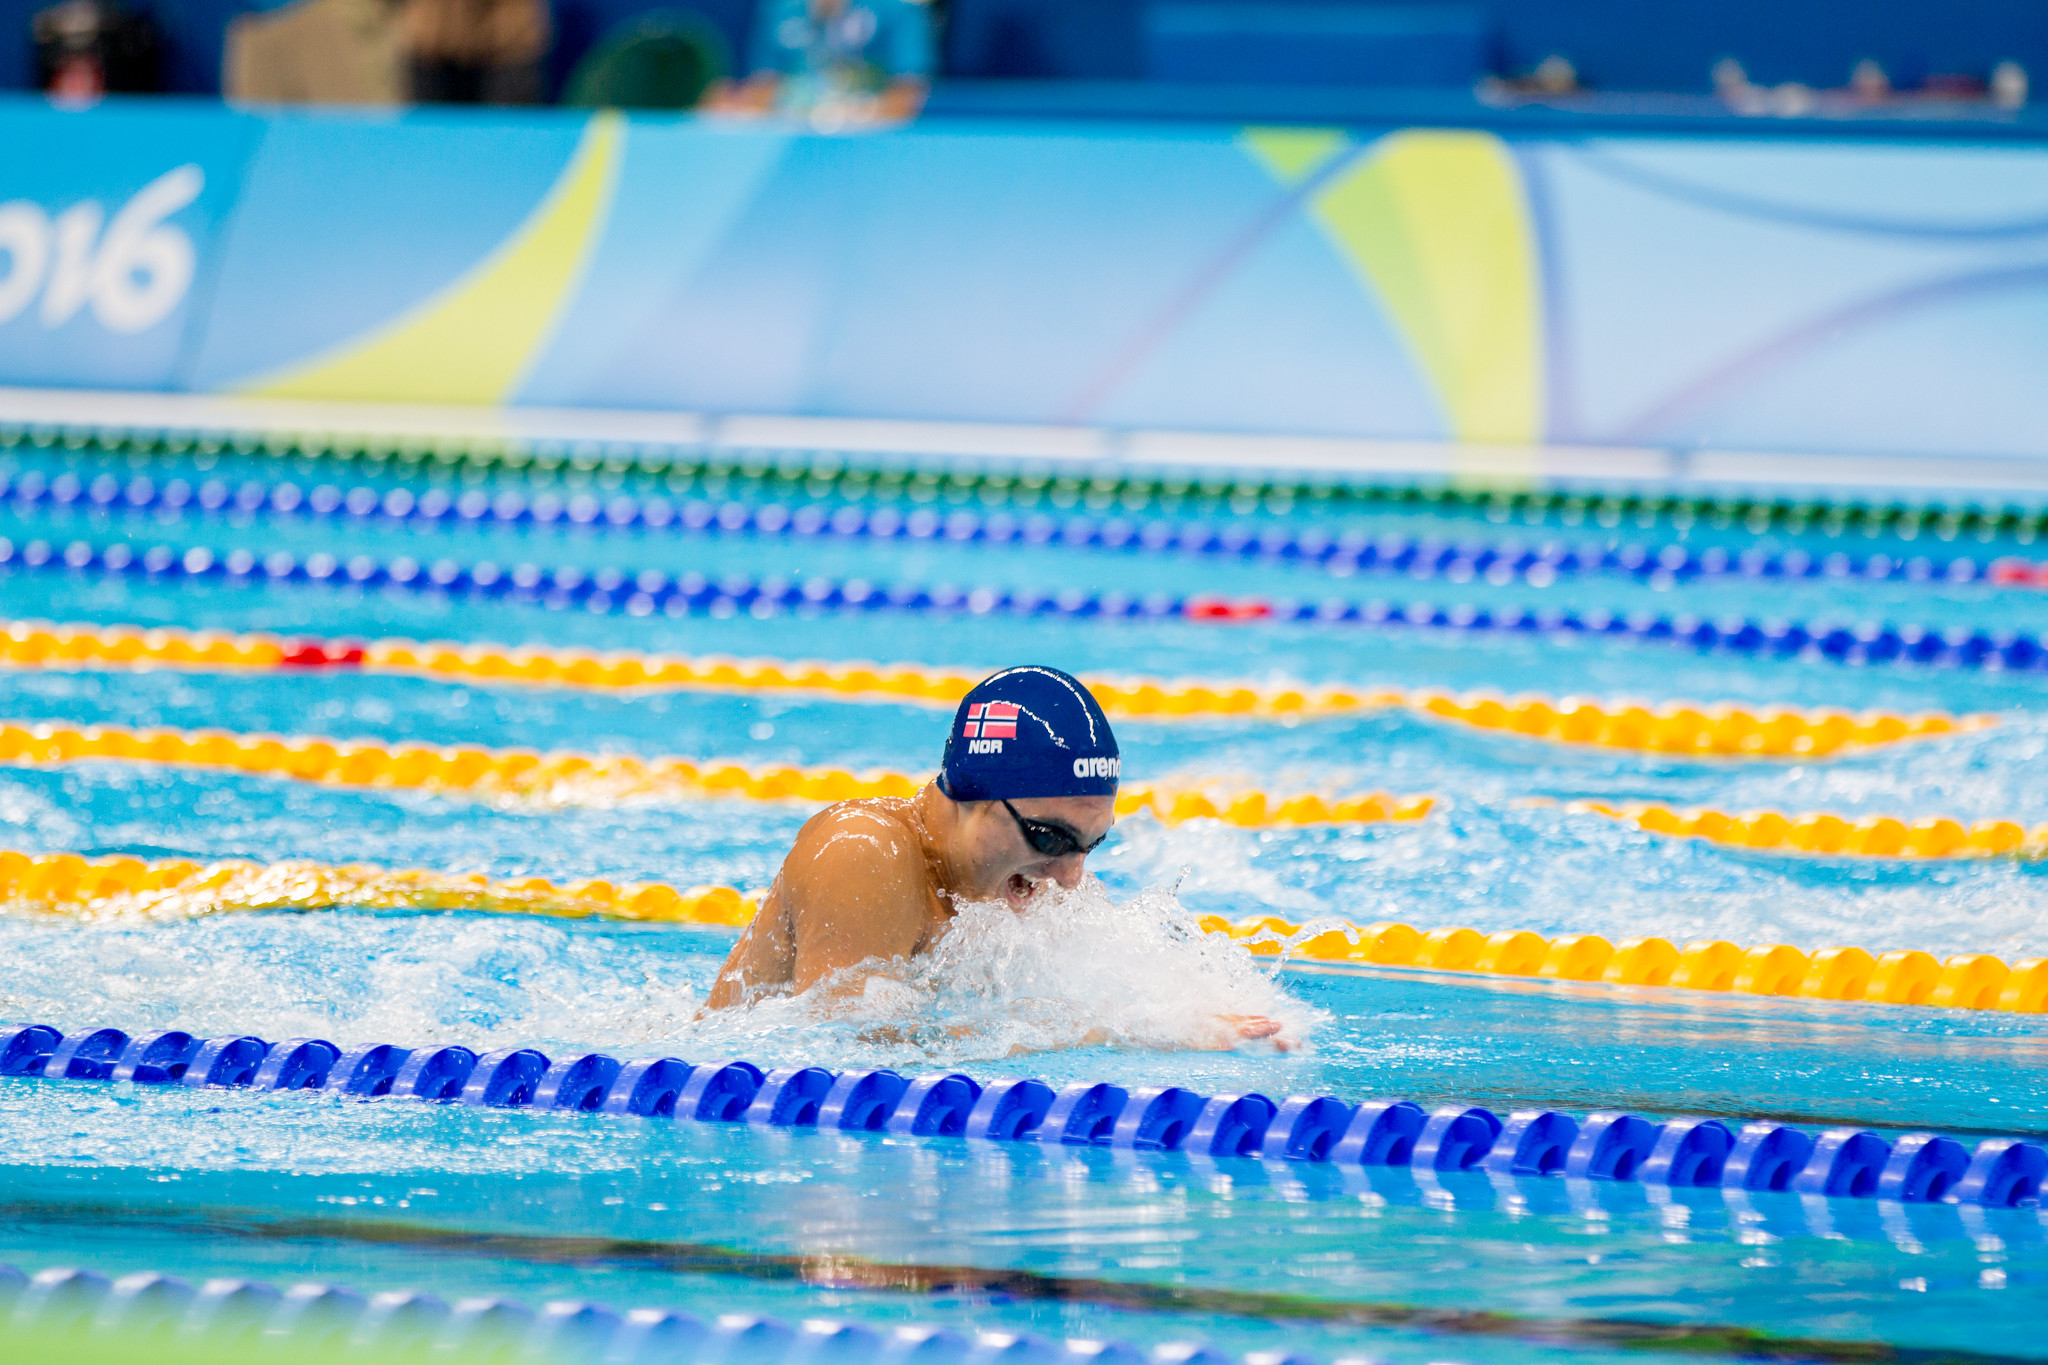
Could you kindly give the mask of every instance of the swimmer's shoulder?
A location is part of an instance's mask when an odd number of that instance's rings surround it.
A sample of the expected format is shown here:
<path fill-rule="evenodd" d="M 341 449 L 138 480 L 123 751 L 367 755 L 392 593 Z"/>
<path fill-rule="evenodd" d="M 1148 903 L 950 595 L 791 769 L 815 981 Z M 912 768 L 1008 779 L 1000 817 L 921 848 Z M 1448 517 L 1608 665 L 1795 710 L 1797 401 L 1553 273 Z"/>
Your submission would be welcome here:
<path fill-rule="evenodd" d="M 902 798 L 886 797 L 842 801 L 827 807 L 805 823 L 793 845 L 784 873 L 813 874 L 834 877 L 854 875 L 893 877 L 912 875 L 923 881 L 923 851 L 909 801 Z"/>
<path fill-rule="evenodd" d="M 799 841 L 809 837 L 826 837 L 843 834 L 858 837 L 917 840 L 917 832 L 911 810 L 913 802 L 901 797 L 872 797 L 839 801 L 828 806 L 806 821 L 799 834 Z"/>

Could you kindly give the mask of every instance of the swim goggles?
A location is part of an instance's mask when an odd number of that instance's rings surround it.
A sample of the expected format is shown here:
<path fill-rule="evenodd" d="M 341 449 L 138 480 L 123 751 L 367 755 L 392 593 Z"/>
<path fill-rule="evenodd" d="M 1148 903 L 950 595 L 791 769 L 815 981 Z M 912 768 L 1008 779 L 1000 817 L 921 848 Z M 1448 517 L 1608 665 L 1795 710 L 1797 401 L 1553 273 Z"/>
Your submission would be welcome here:
<path fill-rule="evenodd" d="M 1005 798 L 1001 803 L 1016 822 L 1027 844 L 1036 852 L 1047 857 L 1061 857 L 1092 852 L 1106 840 L 1108 832 L 1084 846 L 1072 830 L 1064 826 L 1028 818 L 1021 815 Z"/>

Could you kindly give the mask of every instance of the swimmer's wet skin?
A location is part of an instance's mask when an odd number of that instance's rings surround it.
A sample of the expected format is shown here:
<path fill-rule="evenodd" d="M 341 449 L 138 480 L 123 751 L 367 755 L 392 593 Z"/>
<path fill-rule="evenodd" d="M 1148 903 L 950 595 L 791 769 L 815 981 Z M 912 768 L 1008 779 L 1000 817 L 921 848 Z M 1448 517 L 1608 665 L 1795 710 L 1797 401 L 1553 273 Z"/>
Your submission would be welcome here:
<path fill-rule="evenodd" d="M 1121 756 L 1101 706 L 1074 677 L 1051 667 L 1022 666 L 1003 670 L 977 684 L 960 702 L 947 737 L 940 776 L 913 797 L 852 800 L 832 805 L 805 823 L 757 915 L 729 956 L 707 1000 L 711 1011 L 814 989 L 858 996 L 871 976 L 888 976 L 888 965 L 928 952 L 965 904 L 993 902 L 1025 914 L 1048 883 L 1071 889 L 1083 880 L 1086 859 L 1112 827 Z M 1272 1037 L 1282 1026 L 1263 1017 L 1227 1016 L 1228 1032 L 1247 1039 Z"/>

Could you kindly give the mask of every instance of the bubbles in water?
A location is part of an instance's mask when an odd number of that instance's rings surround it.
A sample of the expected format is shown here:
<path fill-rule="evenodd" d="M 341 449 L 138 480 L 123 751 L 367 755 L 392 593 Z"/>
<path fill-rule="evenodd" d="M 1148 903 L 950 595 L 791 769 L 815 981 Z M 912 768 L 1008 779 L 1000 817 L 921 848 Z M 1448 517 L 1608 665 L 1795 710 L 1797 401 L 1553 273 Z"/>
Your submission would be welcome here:
<path fill-rule="evenodd" d="M 999 903 L 967 905 L 930 954 L 894 966 L 847 994 L 818 991 L 697 1018 L 703 991 L 725 950 L 724 936 L 675 929 L 619 930 L 471 915 L 397 917 L 339 912 L 260 914 L 180 922 L 4 919 L 0 930 L 11 949 L 41 966 L 0 991 L 0 1017 L 47 1020 L 67 1029 L 86 1024 L 182 1028 L 210 1035 L 249 1031 L 266 1037 L 321 1036 L 345 1045 L 381 1042 L 603 1049 L 624 1055 L 737 1056 L 775 1064 L 956 1064 L 1052 1050 L 1101 1046 L 1144 1049 L 1273 1048 L 1274 1043 L 1247 1043 L 1226 1020 L 1233 1015 L 1272 1019 L 1289 1047 L 1306 1039 L 1323 1015 L 1289 996 L 1266 968 L 1229 941 L 1201 933 L 1169 889 L 1148 890 L 1116 904 L 1093 879 L 1074 892 L 1051 888 L 1022 915 Z"/>
<path fill-rule="evenodd" d="M 1151 888 L 1117 904 L 1092 878 L 1073 891 L 1050 887 L 1022 914 L 1000 903 L 967 904 L 929 953 L 869 982 L 857 996 L 817 991 L 709 1016 L 687 1032 L 687 1041 L 700 1052 L 709 1043 L 739 1055 L 836 1056 L 882 1064 L 898 1061 L 948 1065 L 1066 1048 L 1221 1049 L 1275 1045 L 1245 1042 L 1231 1019 L 1242 1016 L 1274 1020 L 1288 1047 L 1307 1039 L 1324 1015 L 1286 993 L 1273 976 L 1233 942 L 1201 933 L 1169 888 Z"/>

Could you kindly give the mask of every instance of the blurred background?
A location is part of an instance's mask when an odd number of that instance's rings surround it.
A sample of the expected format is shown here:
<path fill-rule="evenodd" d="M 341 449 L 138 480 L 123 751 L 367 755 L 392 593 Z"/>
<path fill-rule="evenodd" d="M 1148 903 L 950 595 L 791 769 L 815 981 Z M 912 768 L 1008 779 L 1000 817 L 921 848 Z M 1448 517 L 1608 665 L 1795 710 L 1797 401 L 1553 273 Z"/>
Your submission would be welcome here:
<path fill-rule="evenodd" d="M 1645 5 L 1619 0 L 1412 0 L 546 0 L 9 0 L 0 7 L 0 85 L 88 97 L 101 91 L 351 102 L 442 99 L 509 103 L 616 102 L 665 107 L 744 99 L 747 78 L 818 76 L 836 58 L 856 57 L 875 87 L 908 86 L 890 112 L 904 112 L 928 86 L 935 110 L 1240 118 L 1388 114 L 1403 107 L 1435 120 L 1526 103 L 1613 115 L 1968 118 L 2024 108 L 2030 75 L 2048 65 L 2048 11 L 2012 0 L 1870 0 L 1743 0 Z"/>

